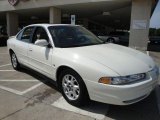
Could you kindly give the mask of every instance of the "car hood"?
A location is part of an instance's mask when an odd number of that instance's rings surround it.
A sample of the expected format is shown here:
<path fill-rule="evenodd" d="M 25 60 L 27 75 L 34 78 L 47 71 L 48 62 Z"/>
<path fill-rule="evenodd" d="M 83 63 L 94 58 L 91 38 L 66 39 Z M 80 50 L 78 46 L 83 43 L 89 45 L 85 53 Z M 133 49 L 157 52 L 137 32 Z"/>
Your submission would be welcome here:
<path fill-rule="evenodd" d="M 115 72 L 122 76 L 134 74 L 140 73 L 144 73 L 149 71 L 154 68 L 155 64 L 152 59 L 152 58 L 145 54 L 136 50 L 126 47 L 118 45 L 112 44 L 104 44 L 100 45 L 97 45 L 81 47 L 72 48 L 68 48 L 68 49 L 82 57 L 87 57 L 87 58 L 95 61 L 111 69 Z"/>

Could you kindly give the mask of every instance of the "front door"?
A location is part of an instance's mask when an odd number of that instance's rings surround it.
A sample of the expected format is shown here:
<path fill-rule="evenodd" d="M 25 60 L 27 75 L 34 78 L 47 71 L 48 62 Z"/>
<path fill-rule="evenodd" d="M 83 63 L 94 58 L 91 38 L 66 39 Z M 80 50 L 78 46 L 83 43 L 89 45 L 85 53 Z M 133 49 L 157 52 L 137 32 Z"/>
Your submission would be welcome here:
<path fill-rule="evenodd" d="M 44 40 L 44 39 L 48 41 L 49 43 L 49 38 L 47 34 L 47 33 L 44 28 L 40 27 L 37 27 L 33 35 L 32 42 L 33 43 L 29 45 L 29 62 L 32 68 L 35 69 L 49 77 L 52 78 L 54 70 L 52 64 L 52 58 L 53 48 L 48 48 L 50 47 L 37 45 L 35 43 L 36 40 Z"/>

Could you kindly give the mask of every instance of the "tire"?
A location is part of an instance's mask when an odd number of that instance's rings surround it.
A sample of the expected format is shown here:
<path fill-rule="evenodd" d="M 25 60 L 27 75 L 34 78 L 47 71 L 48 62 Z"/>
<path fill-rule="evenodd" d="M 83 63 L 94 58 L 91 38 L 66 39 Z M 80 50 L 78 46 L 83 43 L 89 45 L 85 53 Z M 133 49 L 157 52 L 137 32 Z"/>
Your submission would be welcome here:
<path fill-rule="evenodd" d="M 70 104 L 78 107 L 84 106 L 89 101 L 88 92 L 84 83 L 81 77 L 74 71 L 70 69 L 68 69 L 63 71 L 62 71 L 59 77 L 59 84 L 61 92 L 66 101 Z"/>
<path fill-rule="evenodd" d="M 115 43 L 115 42 L 114 38 L 109 38 L 108 37 L 107 42 L 111 43 Z"/>
<path fill-rule="evenodd" d="M 12 67 L 16 70 L 20 70 L 20 65 L 17 58 L 15 53 L 13 52 L 11 52 L 10 57 L 11 55 L 11 59 Z"/>

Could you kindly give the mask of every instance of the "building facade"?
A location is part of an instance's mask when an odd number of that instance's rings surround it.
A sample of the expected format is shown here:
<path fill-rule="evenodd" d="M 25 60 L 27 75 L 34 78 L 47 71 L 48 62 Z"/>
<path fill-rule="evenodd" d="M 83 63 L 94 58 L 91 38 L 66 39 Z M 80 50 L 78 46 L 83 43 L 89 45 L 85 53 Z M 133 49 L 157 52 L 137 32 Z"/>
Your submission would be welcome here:
<path fill-rule="evenodd" d="M 6 26 L 8 36 L 15 35 L 20 28 L 29 24 L 39 23 L 43 23 L 62 24 L 60 23 L 71 24 L 71 15 L 75 15 L 76 23 L 84 26 L 92 31 L 103 31 L 108 32 L 119 29 L 122 30 L 129 30 L 130 32 L 129 42 L 129 46 L 132 47 L 144 50 L 148 49 L 147 48 L 149 29 L 150 18 L 152 14 L 157 3 L 157 0 L 0 0 L 0 26 Z"/>

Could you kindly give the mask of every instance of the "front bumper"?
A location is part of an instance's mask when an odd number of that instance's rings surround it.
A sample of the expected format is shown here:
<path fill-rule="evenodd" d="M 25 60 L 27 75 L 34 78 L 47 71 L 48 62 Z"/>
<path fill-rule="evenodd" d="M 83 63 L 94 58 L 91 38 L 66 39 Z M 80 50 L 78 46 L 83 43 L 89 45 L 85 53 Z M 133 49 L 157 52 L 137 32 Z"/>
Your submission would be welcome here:
<path fill-rule="evenodd" d="M 150 77 L 148 80 L 142 81 L 141 82 L 128 85 L 106 85 L 98 83 L 93 82 L 91 81 L 87 81 L 86 83 L 88 90 L 91 101 L 92 100 L 100 102 L 112 104 L 119 105 L 127 105 L 135 103 L 147 97 L 156 86 L 158 82 L 158 78 L 156 77 Z"/>

